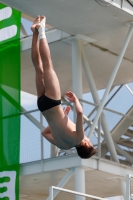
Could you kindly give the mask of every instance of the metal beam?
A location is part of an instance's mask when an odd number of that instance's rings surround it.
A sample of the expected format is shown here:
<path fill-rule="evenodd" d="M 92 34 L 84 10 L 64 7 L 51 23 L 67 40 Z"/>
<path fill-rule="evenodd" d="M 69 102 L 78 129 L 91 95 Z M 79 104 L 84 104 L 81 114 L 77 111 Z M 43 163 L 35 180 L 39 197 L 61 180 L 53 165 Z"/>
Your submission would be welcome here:
<path fill-rule="evenodd" d="M 115 143 L 114 143 L 117 151 L 123 156 L 125 157 L 127 161 L 129 161 L 132 165 L 133 163 L 133 157 L 131 156 L 125 151 L 121 148 Z"/>
<path fill-rule="evenodd" d="M 95 103 L 99 105 L 100 104 L 100 100 L 98 94 L 95 84 L 90 68 L 87 60 L 83 46 L 81 47 L 82 57 L 82 61 L 84 69 L 88 83 L 88 84 L 90 88 L 93 99 Z M 104 133 L 104 137 L 106 141 L 108 148 L 111 154 L 112 159 L 117 162 L 119 162 L 115 148 L 115 147 L 112 140 L 106 119 L 104 114 L 101 109 L 101 122 Z M 94 127 L 95 129 L 96 123 L 97 122 L 95 122 L 95 126 L 93 125 L 91 126 L 90 131 L 88 136 L 89 138 L 91 137 L 93 132 L 92 133 L 92 127 Z M 95 121 L 95 119 L 93 120 Z M 94 132 L 94 128 L 93 130 Z"/>
<path fill-rule="evenodd" d="M 133 121 L 131 118 L 126 117 L 128 115 L 131 117 L 133 117 L 133 108 L 132 106 L 128 112 L 127 111 L 125 118 L 124 116 L 123 118 L 115 128 L 113 129 L 112 134 L 113 139 L 116 143 L 120 138 L 122 134 L 123 135 L 129 127 L 129 125 L 130 127 Z"/>
<path fill-rule="evenodd" d="M 102 112 L 103 108 L 105 104 L 106 99 L 112 86 L 112 84 L 114 80 L 121 63 L 125 52 L 129 43 L 131 37 L 133 32 L 133 24 L 131 24 L 131 25 L 126 38 L 123 45 L 120 53 L 118 57 L 117 61 L 115 65 L 112 73 L 110 78 L 106 89 L 101 102 L 98 109 L 97 113 L 94 120 L 93 124 L 90 129 L 89 135 L 91 138 L 91 134 L 92 135 L 95 128 L 97 122 Z M 105 141 L 106 139 L 108 146 L 109 144 L 109 149 L 111 153 L 111 155 L 116 162 L 119 162 L 118 158 L 117 157 L 117 156 L 114 146 L 112 139 L 110 136 L 110 134 L 105 135 Z M 124 198 L 126 199 L 126 193 L 125 186 L 125 182 L 120 180 L 120 184 L 121 190 L 123 193 Z M 107 128 L 107 126 L 104 127 Z M 84 62 L 84 59 L 83 60 Z"/>
<path fill-rule="evenodd" d="M 111 4 L 116 7 L 132 15 L 133 15 L 133 7 L 127 2 L 129 1 L 119 0 L 114 0 L 116 1 L 112 1 Z"/>
<path fill-rule="evenodd" d="M 61 40 L 65 38 L 67 38 L 71 35 L 69 34 L 68 34 L 60 30 L 56 29 L 51 29 L 53 30 L 46 31 L 46 36 L 48 43 L 56 42 L 57 41 Z M 26 49 L 31 49 L 32 40 L 32 36 L 28 36 L 30 37 L 22 38 L 21 41 L 21 51 L 28 50 Z"/>
<path fill-rule="evenodd" d="M 89 170 L 89 169 L 98 170 L 112 174 L 118 176 L 125 177 L 127 173 L 133 174 L 133 168 L 125 165 L 110 161 L 106 159 L 99 159 L 98 157 L 94 156 L 89 159 L 81 159 L 78 155 L 74 154 L 71 155 L 58 157 L 56 158 L 47 159 L 43 160 L 44 164 L 44 166 L 43 171 L 45 172 L 58 170 L 65 169 L 69 169 L 75 167 L 81 166 Z M 31 174 L 38 173 L 42 172 L 42 168 L 41 161 L 36 161 L 34 162 L 23 164 L 20 165 L 20 175 L 26 175 Z M 97 168 L 98 164 L 99 162 L 99 168 Z"/>
<path fill-rule="evenodd" d="M 88 119 L 90 118 L 86 117 L 88 116 L 83 115 L 84 122 L 85 121 L 88 125 L 89 127 L 94 123 Z M 68 105 L 70 106 L 73 111 L 73 106 L 68 102 L 67 102 L 65 98 L 62 98 L 62 102 L 63 101 Z M 82 102 L 86 102 L 86 101 L 82 99 L 78 99 Z M 95 130 L 97 132 L 98 132 L 98 128 L 96 125 Z M 104 134 L 102 130 L 101 129 L 101 134 L 103 137 L 103 133 Z"/>
<path fill-rule="evenodd" d="M 112 137 L 114 142 L 119 142 L 120 137 L 124 134 L 130 125 L 132 124 L 133 120 L 132 118 L 133 114 L 133 106 L 127 113 L 124 117 L 123 115 L 122 121 L 121 119 L 120 121 L 114 128 L 111 133 Z M 105 140 L 102 144 L 102 157 L 106 155 L 107 151 L 106 145 L 106 141 Z M 128 114 L 130 117 L 131 118 L 128 118 Z"/>
<path fill-rule="evenodd" d="M 45 128 L 41 122 L 40 122 L 29 113 L 26 113 L 24 114 L 26 118 L 27 117 L 34 125 L 38 127 L 41 131 L 42 132 Z M 51 144 L 51 154 L 50 152 L 51 157 L 57 157 L 58 155 L 58 147 L 54 146 L 56 145 Z M 26 112 L 26 111 L 21 105 L 21 108 L 22 112 Z M 42 139 L 41 140 L 41 144 L 43 144 Z M 43 150 L 43 147 L 42 148 Z M 42 154 L 42 151 L 41 152 Z"/>
<path fill-rule="evenodd" d="M 127 131 L 123 134 L 130 137 L 133 138 L 133 130 L 127 129 L 129 130 L 125 130 Z"/>
<path fill-rule="evenodd" d="M 95 118 L 92 126 L 91 127 L 89 135 L 91 136 L 94 130 L 96 124 L 101 113 L 105 103 L 107 97 L 111 88 L 111 87 L 116 75 L 121 63 L 123 57 L 125 52 L 128 45 L 133 32 L 133 25 L 132 23 L 128 33 L 123 45 L 120 53 L 118 57 L 117 61 L 115 65 L 111 76 L 106 89 L 103 97 L 99 107 Z"/>
<path fill-rule="evenodd" d="M 71 168 L 59 183 L 58 183 L 57 187 L 59 187 L 63 188 L 65 185 L 69 180 L 72 176 L 74 172 L 74 168 L 72 168 L 72 170 Z M 59 191 L 55 190 L 57 191 L 54 193 L 54 198 L 58 195 Z M 45 200 L 50 200 L 50 195 L 49 197 Z"/>
<path fill-rule="evenodd" d="M 36 119 L 29 113 L 28 114 L 24 114 L 25 116 L 26 117 L 37 127 L 42 131 L 46 128 Z M 21 105 L 21 108 L 22 112 L 26 112 L 26 111 Z"/>
<path fill-rule="evenodd" d="M 123 146 L 125 146 L 129 148 L 132 148 L 133 150 L 133 142 L 131 141 L 129 140 L 131 139 L 127 140 L 121 138 L 118 142 L 117 140 L 117 143 Z"/>

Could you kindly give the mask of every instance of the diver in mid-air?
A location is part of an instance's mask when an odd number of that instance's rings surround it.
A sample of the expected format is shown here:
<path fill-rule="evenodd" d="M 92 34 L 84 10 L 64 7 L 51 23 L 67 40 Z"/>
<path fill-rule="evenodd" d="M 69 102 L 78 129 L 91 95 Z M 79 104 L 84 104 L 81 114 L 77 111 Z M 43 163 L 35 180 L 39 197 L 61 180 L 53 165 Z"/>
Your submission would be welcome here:
<path fill-rule="evenodd" d="M 74 93 L 70 91 L 66 92 L 65 94 L 70 102 L 73 102 L 75 105 L 77 116 L 76 124 L 71 121 L 68 116 L 69 110 L 70 112 L 70 107 L 68 106 L 63 110 L 61 103 L 61 94 L 59 81 L 57 76 L 54 70 L 51 58 L 49 47 L 46 38 L 45 32 L 45 28 L 46 16 L 38 16 L 34 21 L 31 30 L 33 31 L 32 50 L 32 60 L 35 67 L 36 75 L 36 83 L 38 99 L 37 103 L 39 109 L 43 115 L 46 119 L 49 125 L 41 134 L 51 143 L 55 145 L 61 149 L 69 149 L 73 147 L 76 147 L 78 155 L 82 158 L 88 158 L 95 154 L 98 151 L 93 146 L 89 139 L 84 135 L 83 120 L 83 112 L 82 107 L 78 99 Z M 38 39 L 39 36 L 39 41 Z"/>

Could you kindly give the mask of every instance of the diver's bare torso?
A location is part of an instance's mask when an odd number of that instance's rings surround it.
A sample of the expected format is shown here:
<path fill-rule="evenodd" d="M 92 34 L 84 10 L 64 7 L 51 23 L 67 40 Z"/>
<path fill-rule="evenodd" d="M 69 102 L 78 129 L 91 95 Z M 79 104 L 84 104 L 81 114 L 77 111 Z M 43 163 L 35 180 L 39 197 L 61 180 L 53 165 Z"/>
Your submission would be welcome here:
<path fill-rule="evenodd" d="M 69 149 L 79 144 L 81 140 L 77 137 L 76 130 L 76 126 L 69 118 L 64 112 L 61 105 L 59 105 L 43 112 L 42 113 L 43 115 L 46 119 L 49 125 L 50 129 L 51 132 L 55 143 L 57 147 L 61 148 L 62 149 Z"/>

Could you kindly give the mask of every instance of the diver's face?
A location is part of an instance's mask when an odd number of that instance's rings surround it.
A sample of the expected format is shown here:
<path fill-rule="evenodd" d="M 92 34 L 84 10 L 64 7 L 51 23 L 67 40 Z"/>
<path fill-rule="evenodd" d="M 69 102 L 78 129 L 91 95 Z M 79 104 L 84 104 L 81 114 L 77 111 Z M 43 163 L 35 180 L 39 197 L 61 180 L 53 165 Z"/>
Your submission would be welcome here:
<path fill-rule="evenodd" d="M 82 140 L 81 144 L 88 147 L 93 146 L 89 139 L 89 137 L 88 139 L 85 135 L 83 140 Z"/>

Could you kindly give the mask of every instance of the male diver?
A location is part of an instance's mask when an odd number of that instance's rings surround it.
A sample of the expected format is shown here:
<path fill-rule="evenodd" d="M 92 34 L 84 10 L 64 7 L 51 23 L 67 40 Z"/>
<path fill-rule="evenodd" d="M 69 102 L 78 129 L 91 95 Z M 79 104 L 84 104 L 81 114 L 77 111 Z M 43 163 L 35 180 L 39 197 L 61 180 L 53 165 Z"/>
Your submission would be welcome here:
<path fill-rule="evenodd" d="M 70 91 L 66 92 L 67 99 L 75 104 L 77 116 L 76 124 L 71 121 L 67 115 L 71 107 L 67 106 L 64 111 L 61 105 L 61 93 L 60 88 L 59 81 L 55 72 L 53 66 L 51 58 L 50 51 L 46 38 L 45 32 L 45 28 L 46 16 L 38 16 L 34 21 L 31 27 L 32 32 L 33 30 L 32 49 L 31 55 L 36 74 L 36 84 L 38 99 L 37 103 L 39 109 L 43 115 L 46 119 L 49 125 L 42 133 L 42 134 L 48 141 L 56 146 L 61 149 L 67 150 L 73 147 L 76 147 L 78 155 L 82 158 L 88 158 L 95 154 L 97 151 L 93 146 L 89 139 L 84 135 L 83 122 L 83 112 L 82 107 L 78 99 L 75 94 Z"/>

